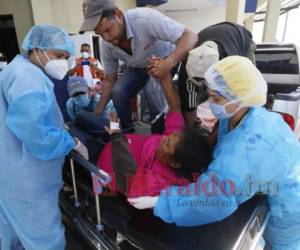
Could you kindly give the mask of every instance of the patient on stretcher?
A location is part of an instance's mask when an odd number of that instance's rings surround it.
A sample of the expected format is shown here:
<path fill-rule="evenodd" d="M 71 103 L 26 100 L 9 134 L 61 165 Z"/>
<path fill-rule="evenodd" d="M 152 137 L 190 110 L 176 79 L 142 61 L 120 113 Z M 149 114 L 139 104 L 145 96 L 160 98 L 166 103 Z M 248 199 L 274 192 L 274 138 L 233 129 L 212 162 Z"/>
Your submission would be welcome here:
<path fill-rule="evenodd" d="M 112 175 L 113 181 L 110 186 L 110 190 L 121 192 L 125 194 L 129 197 L 150 196 L 154 196 L 159 194 L 161 190 L 169 186 L 180 185 L 186 185 L 194 179 L 202 172 L 206 170 L 210 160 L 210 152 L 205 135 L 198 129 L 184 128 L 184 120 L 181 111 L 180 100 L 170 76 L 161 82 L 163 88 L 169 104 L 169 112 L 166 117 L 165 124 L 165 130 L 163 135 L 153 134 L 148 136 L 136 134 L 128 134 L 124 135 L 119 131 L 110 131 L 111 135 L 111 142 L 105 146 L 99 156 L 97 165 L 103 170 Z M 118 120 L 116 115 L 110 114 L 110 121 L 115 122 Z"/>

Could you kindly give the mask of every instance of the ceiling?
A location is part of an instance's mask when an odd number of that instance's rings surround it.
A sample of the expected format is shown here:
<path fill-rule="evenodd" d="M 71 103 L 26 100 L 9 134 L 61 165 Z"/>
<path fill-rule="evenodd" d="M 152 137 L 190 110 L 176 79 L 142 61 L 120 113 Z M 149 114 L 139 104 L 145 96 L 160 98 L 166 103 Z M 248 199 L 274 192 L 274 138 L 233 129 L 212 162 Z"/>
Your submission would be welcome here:
<path fill-rule="evenodd" d="M 182 12 L 186 13 L 191 12 L 204 10 L 208 10 L 215 7 L 225 6 L 227 0 L 169 0 L 168 3 L 160 5 L 161 6 L 155 7 L 162 12 L 168 13 L 177 12 Z M 294 8 L 299 6 L 300 4 L 300 0 L 282 0 L 282 9 L 281 14 L 282 14 L 291 8 Z M 266 10 L 266 4 L 264 4 L 255 18 L 256 21 L 264 20 L 265 16 L 263 12 Z M 261 3 L 266 2 L 261 0 L 260 0 Z"/>
<path fill-rule="evenodd" d="M 169 0 L 168 3 L 162 5 L 156 8 L 163 12 L 182 12 L 190 10 L 195 10 L 208 9 L 212 7 L 221 5 L 225 5 L 226 0 Z"/>
<path fill-rule="evenodd" d="M 282 0 L 281 8 L 281 12 L 279 13 L 283 14 L 287 12 L 292 9 L 297 8 L 299 8 L 300 4 L 300 0 Z M 264 6 L 260 11 L 256 13 L 255 17 L 255 21 L 257 22 L 264 21 L 266 16 L 265 14 L 267 6 L 268 5 L 264 5 Z"/>

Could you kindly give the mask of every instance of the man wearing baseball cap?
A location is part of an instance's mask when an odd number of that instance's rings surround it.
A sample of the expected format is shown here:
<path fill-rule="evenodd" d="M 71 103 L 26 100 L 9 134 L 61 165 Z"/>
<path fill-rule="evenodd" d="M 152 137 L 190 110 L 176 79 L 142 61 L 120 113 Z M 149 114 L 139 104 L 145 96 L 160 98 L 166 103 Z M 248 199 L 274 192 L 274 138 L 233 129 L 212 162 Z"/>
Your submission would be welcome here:
<path fill-rule="evenodd" d="M 120 120 L 122 128 L 126 129 L 134 127 L 131 120 L 130 99 L 140 91 L 150 80 L 149 74 L 158 79 L 165 77 L 187 54 L 190 49 L 194 48 L 197 41 L 197 35 L 189 29 L 155 10 L 148 8 L 138 8 L 127 11 L 122 11 L 115 6 L 113 1 L 105 0 L 83 0 L 84 21 L 80 31 L 86 31 L 93 30 L 103 38 L 100 45 L 102 61 L 107 82 L 104 86 L 101 100 L 96 112 L 101 114 L 111 95 Z M 118 65 L 119 60 L 124 61 L 128 67 L 122 76 L 118 78 Z M 152 97 L 158 96 L 158 93 L 152 93 Z M 151 67 L 148 67 L 150 62 Z"/>
<path fill-rule="evenodd" d="M 94 112 L 99 103 L 101 99 L 101 94 L 90 95 L 88 87 L 86 80 L 82 77 L 74 76 L 69 78 L 67 86 L 70 97 L 66 104 L 67 111 L 69 116 L 73 120 L 75 119 L 79 112 L 84 111 L 90 112 Z M 109 101 L 101 115 L 104 119 L 108 119 L 108 114 L 111 112 L 115 112 L 112 101 Z"/>
<path fill-rule="evenodd" d="M 256 47 L 254 42 L 252 40 L 252 35 L 248 30 L 241 26 L 230 22 L 223 22 L 207 27 L 198 33 L 198 41 L 195 49 L 191 50 L 187 59 L 182 64 L 179 74 L 179 91 L 181 99 L 182 109 L 184 113 L 185 119 L 188 125 L 193 126 L 196 116 L 196 107 L 207 100 L 207 96 L 204 82 L 204 75 L 209 67 L 220 60 L 228 56 L 237 55 L 248 57 L 255 64 L 254 53 Z"/>

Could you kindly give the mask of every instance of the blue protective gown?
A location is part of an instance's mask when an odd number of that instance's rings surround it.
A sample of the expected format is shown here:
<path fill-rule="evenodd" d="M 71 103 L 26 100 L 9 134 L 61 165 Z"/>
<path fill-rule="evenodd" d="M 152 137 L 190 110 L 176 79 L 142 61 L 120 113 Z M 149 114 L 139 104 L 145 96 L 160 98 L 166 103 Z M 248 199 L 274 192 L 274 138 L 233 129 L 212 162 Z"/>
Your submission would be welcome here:
<path fill-rule="evenodd" d="M 213 160 L 209 166 L 208 171 L 198 177 L 197 182 L 185 187 L 172 187 L 167 190 L 162 191 L 153 213 L 168 223 L 175 223 L 180 226 L 196 226 L 222 220 L 232 214 L 240 204 L 246 201 L 259 191 L 269 195 L 270 219 L 265 233 L 265 237 L 274 249 L 288 250 L 300 249 L 300 146 L 293 133 L 280 115 L 267 111 L 263 108 L 251 108 L 246 116 L 234 130 L 228 131 L 228 119 L 221 120 L 219 124 L 218 141 L 213 153 Z"/>
<path fill-rule="evenodd" d="M 64 129 L 64 122 L 53 92 L 53 84 L 40 68 L 36 66 L 23 56 L 17 56 L 0 74 L 0 188 L 0 219 L 5 220 L 11 227 L 24 247 L 31 250 L 65 249 L 64 230 L 61 220 L 61 215 L 58 205 L 58 193 L 62 186 L 62 167 L 65 157 L 74 146 L 74 140 Z"/>

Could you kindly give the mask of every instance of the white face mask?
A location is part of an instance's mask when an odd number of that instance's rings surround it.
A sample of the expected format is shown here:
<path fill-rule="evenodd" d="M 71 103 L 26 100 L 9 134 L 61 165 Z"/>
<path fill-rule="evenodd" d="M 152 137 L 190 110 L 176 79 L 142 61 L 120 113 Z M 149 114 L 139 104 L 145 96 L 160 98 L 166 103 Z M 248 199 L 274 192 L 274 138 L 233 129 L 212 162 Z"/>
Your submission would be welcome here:
<path fill-rule="evenodd" d="M 49 61 L 43 66 L 47 74 L 55 79 L 60 80 L 62 80 L 66 75 L 68 71 L 69 67 L 68 68 L 68 63 L 66 59 L 50 59 L 44 50 L 43 51 L 45 55 Z M 37 59 L 40 63 L 42 65 L 38 57 L 36 56 Z"/>
<path fill-rule="evenodd" d="M 66 75 L 68 71 L 68 65 L 67 60 L 63 59 L 58 59 L 60 60 L 55 59 L 54 60 L 50 60 L 45 66 L 45 70 L 48 75 L 58 80 L 62 80 Z"/>
<path fill-rule="evenodd" d="M 90 56 L 91 55 L 87 52 L 82 52 L 81 54 L 84 59 L 88 59 Z"/>

